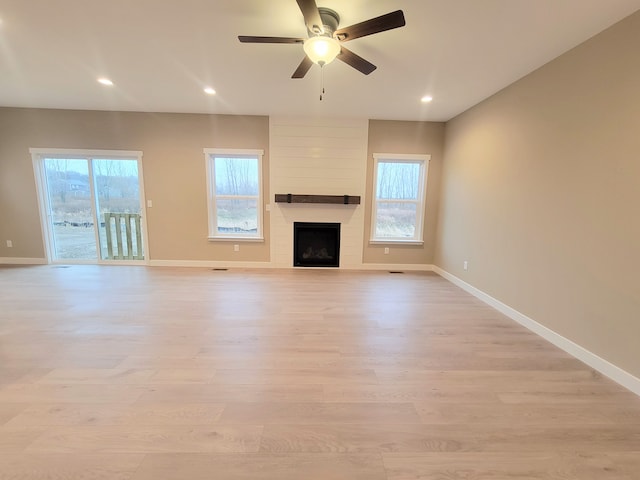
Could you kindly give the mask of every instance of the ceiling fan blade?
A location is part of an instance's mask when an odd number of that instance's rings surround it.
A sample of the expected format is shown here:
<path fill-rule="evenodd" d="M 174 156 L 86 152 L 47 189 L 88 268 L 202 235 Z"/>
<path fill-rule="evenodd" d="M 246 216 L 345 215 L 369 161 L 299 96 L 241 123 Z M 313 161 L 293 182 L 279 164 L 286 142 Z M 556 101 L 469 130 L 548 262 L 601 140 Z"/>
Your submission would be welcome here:
<path fill-rule="evenodd" d="M 308 30 L 317 34 L 324 33 L 324 29 L 322 20 L 317 6 L 315 0 L 297 0 L 298 5 L 303 15 Z"/>
<path fill-rule="evenodd" d="M 336 58 L 340 60 L 366 75 L 368 75 L 376 69 L 377 67 L 363 58 L 354 53 L 343 46 L 341 46 L 341 51 Z"/>
<path fill-rule="evenodd" d="M 314 63 L 310 60 L 308 56 L 305 56 L 300 64 L 296 70 L 293 74 L 291 78 L 296 79 L 303 78 L 309 70 L 313 64 Z"/>
<path fill-rule="evenodd" d="M 304 39 L 298 38 L 278 37 L 256 36 L 238 36 L 239 41 L 242 43 L 267 43 L 274 44 L 272 43 L 285 44 L 289 44 L 304 43 Z"/>
<path fill-rule="evenodd" d="M 348 41 L 365 36 L 405 26 L 406 22 L 402 10 L 398 10 L 375 18 L 370 19 L 360 23 L 336 30 L 334 36 L 339 40 L 343 42 Z"/>

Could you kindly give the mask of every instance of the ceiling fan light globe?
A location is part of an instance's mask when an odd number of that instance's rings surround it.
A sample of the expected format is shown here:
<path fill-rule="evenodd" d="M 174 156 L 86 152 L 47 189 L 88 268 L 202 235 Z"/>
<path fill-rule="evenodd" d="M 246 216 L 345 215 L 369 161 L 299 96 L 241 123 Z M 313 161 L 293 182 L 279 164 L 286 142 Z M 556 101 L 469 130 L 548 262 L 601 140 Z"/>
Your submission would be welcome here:
<path fill-rule="evenodd" d="M 339 42 L 332 37 L 324 36 L 315 36 L 305 40 L 303 47 L 306 54 L 314 63 L 321 65 L 325 65 L 332 62 L 340 52 L 341 48 Z"/>

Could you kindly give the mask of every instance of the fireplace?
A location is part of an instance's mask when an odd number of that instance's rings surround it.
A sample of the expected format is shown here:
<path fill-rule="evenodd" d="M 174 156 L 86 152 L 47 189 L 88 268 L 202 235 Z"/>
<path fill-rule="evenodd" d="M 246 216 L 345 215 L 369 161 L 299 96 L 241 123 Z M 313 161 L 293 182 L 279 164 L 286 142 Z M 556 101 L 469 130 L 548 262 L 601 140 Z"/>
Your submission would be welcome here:
<path fill-rule="evenodd" d="M 339 267 L 340 239 L 340 223 L 323 223 L 301 222 L 294 222 L 294 267 Z"/>

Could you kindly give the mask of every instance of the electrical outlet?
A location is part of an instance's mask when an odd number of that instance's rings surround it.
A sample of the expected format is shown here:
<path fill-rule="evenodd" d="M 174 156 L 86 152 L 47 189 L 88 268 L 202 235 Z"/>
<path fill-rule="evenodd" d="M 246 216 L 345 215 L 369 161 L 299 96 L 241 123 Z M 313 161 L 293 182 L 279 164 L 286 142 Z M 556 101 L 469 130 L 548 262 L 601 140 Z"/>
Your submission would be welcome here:
<path fill-rule="evenodd" d="M 468 261 L 465 260 L 463 263 L 463 268 L 466 272 L 468 269 Z"/>
<path fill-rule="evenodd" d="M 388 252 L 390 251 L 388 247 L 385 247 L 384 249 L 384 253 L 385 255 L 390 253 Z"/>
<path fill-rule="evenodd" d="M 8 248 L 12 248 L 13 246 L 12 240 L 8 240 L 7 239 L 6 244 Z"/>
<path fill-rule="evenodd" d="M 153 207 L 153 203 L 152 200 L 147 200 L 147 206 L 148 208 L 152 208 Z"/>
<path fill-rule="evenodd" d="M 234 244 L 234 251 L 237 252 L 240 250 L 239 246 L 238 244 Z"/>

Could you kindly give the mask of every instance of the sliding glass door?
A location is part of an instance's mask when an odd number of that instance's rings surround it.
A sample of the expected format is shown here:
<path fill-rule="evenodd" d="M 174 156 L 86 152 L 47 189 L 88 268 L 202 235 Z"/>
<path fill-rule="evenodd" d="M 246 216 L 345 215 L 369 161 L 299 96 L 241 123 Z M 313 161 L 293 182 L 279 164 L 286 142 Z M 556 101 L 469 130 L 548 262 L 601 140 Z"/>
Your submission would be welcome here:
<path fill-rule="evenodd" d="M 39 192 L 43 225 L 49 260 L 53 262 L 86 263 L 143 262 L 145 258 L 145 224 L 143 214 L 143 198 L 140 154 L 136 152 L 132 155 L 106 155 L 102 152 L 81 155 L 75 150 L 66 152 L 32 149 Z"/>
<path fill-rule="evenodd" d="M 96 194 L 95 203 L 98 220 L 100 255 L 102 260 L 144 260 L 141 225 L 142 214 L 139 183 L 138 164 L 137 160 L 118 159 L 92 159 L 93 178 Z"/>
<path fill-rule="evenodd" d="M 44 158 L 44 165 L 46 192 L 46 199 L 48 206 L 48 218 L 53 260 L 93 260 L 97 258 L 96 238 L 94 226 L 95 222 L 88 161 L 84 159 L 54 158 Z"/>

